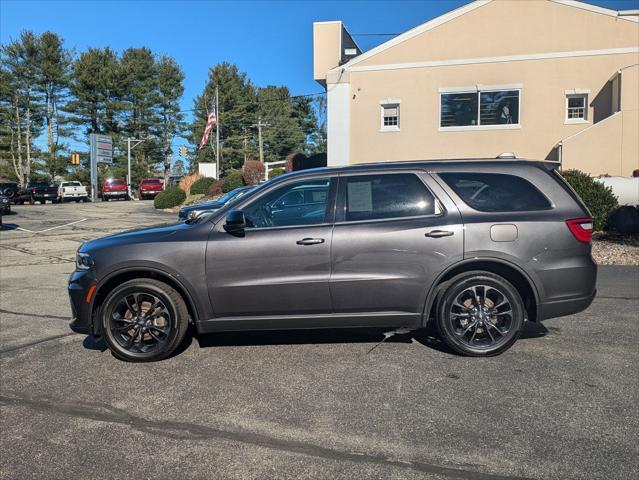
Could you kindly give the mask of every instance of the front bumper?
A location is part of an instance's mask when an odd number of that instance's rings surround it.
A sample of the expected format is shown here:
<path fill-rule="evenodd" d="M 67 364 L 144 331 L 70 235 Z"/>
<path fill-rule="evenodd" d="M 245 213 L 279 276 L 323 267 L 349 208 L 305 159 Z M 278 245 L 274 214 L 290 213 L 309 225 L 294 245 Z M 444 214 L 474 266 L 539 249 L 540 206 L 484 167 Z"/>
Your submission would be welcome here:
<path fill-rule="evenodd" d="M 77 333 L 88 334 L 95 334 L 91 319 L 91 298 L 87 303 L 87 295 L 92 285 L 96 285 L 96 280 L 91 270 L 75 270 L 71 275 L 69 279 L 68 289 L 73 319 L 70 325 L 71 330 Z"/>

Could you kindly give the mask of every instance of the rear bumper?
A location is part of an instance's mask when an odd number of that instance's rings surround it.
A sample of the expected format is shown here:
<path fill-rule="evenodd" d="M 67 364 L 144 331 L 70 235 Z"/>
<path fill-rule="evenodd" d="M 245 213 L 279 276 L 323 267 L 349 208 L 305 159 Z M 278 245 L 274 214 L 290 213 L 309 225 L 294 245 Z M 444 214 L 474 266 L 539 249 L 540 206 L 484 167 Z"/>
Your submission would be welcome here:
<path fill-rule="evenodd" d="M 578 313 L 587 309 L 593 301 L 598 291 L 594 290 L 593 293 L 587 296 L 568 299 L 544 303 L 540 305 L 540 314 L 539 319 L 544 320 Z"/>

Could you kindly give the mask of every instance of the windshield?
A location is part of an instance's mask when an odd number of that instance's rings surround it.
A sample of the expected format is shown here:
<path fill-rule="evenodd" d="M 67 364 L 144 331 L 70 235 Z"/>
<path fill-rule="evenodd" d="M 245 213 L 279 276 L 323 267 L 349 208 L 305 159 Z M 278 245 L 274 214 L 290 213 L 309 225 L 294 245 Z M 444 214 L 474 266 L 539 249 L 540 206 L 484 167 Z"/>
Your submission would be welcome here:
<path fill-rule="evenodd" d="M 120 179 L 114 179 L 112 180 L 108 180 L 107 179 L 106 184 L 111 185 L 122 185 L 125 183 L 124 180 Z"/>
<path fill-rule="evenodd" d="M 220 209 L 212 212 L 207 212 L 207 214 L 203 214 L 198 217 L 198 223 L 205 221 L 210 218 L 213 214 L 217 215 L 228 211 L 241 200 L 243 200 L 262 190 L 265 186 L 269 186 L 272 181 L 273 180 L 269 180 L 259 185 L 246 190 L 240 192 Z M 217 201 L 221 201 L 223 197 L 222 197 Z M 233 193 L 230 192 L 224 196 Z"/>
<path fill-rule="evenodd" d="M 63 187 L 72 186 L 81 186 L 80 182 L 65 182 L 61 184 Z"/>
<path fill-rule="evenodd" d="M 157 179 L 145 179 L 144 181 L 143 179 L 141 183 L 146 184 L 157 184 L 161 183 L 161 180 Z"/>
<path fill-rule="evenodd" d="M 247 190 L 243 188 L 238 188 L 228 192 L 218 199 L 217 202 L 224 204 L 225 204 L 237 196 L 239 196 L 245 192 L 251 190 L 249 189 Z"/>

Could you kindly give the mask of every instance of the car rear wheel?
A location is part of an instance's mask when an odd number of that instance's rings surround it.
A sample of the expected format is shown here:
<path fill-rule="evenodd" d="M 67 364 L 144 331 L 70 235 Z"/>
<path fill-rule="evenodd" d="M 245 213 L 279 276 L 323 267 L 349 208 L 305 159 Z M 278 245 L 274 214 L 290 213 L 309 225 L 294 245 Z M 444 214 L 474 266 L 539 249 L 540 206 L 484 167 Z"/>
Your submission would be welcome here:
<path fill-rule="evenodd" d="M 157 361 L 167 357 L 180 345 L 188 329 L 188 310 L 182 297 L 177 291 L 165 283 L 151 279 L 135 279 L 124 283 L 109 293 L 101 310 L 102 324 L 105 339 L 115 357 L 123 360 L 137 362 Z"/>
<path fill-rule="evenodd" d="M 505 351 L 513 345 L 519 337 L 523 328 L 525 312 L 523 302 L 516 288 L 503 277 L 488 272 L 474 271 L 462 274 L 449 281 L 438 303 L 436 322 L 441 339 L 451 348 L 457 352 L 469 356 L 488 356 L 497 355 Z"/>

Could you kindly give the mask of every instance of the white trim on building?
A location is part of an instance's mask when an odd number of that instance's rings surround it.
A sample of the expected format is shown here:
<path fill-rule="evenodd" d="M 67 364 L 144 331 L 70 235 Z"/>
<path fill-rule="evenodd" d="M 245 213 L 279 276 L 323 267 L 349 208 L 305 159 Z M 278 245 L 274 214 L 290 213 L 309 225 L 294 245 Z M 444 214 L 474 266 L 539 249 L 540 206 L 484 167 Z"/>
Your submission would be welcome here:
<path fill-rule="evenodd" d="M 523 61 L 567 58 L 589 56 L 625 54 L 639 53 L 639 47 L 624 47 L 620 48 L 615 48 L 595 50 L 570 51 L 548 52 L 532 54 L 525 54 L 502 56 L 485 57 L 417 62 L 392 64 L 376 65 L 353 67 L 347 69 L 354 72 L 377 71 L 446 66 L 467 65 L 490 63 L 497 63 Z M 344 68 L 347 64 L 339 68 Z"/>
<path fill-rule="evenodd" d="M 328 85 L 327 94 L 327 166 L 337 166 L 348 165 L 350 161 L 350 83 L 336 83 Z"/>

